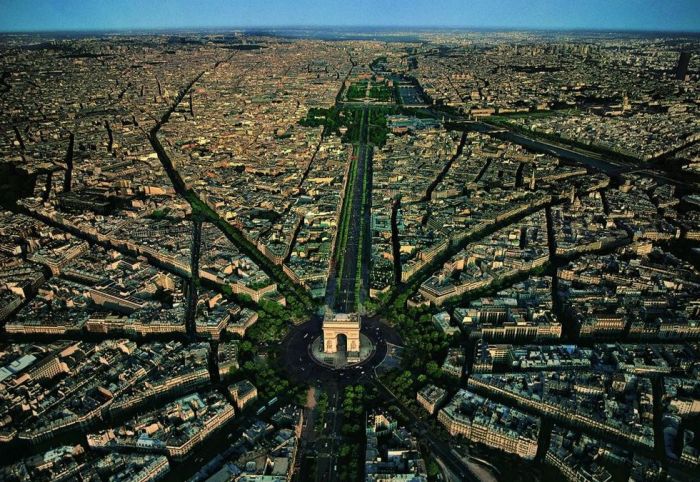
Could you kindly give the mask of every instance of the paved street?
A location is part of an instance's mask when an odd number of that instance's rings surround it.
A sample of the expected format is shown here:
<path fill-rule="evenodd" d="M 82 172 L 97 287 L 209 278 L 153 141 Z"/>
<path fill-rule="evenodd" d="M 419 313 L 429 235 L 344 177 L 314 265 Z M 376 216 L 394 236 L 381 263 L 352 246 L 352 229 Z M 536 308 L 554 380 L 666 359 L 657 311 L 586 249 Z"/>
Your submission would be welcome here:
<path fill-rule="evenodd" d="M 387 404 L 394 404 L 398 406 L 407 418 L 408 422 L 408 427 L 413 433 L 418 435 L 427 442 L 433 452 L 450 470 L 454 474 L 462 481 L 479 481 L 479 479 L 464 462 L 463 460 L 454 453 L 449 445 L 439 439 L 431 432 L 429 427 L 424 421 L 420 419 L 385 387 L 380 381 L 373 377 L 372 381 L 379 390 L 379 393 Z"/>
<path fill-rule="evenodd" d="M 315 338 L 321 335 L 321 317 L 316 318 L 293 328 L 290 333 L 282 342 L 282 354 L 285 367 L 290 378 L 300 382 L 309 384 L 323 390 L 327 394 L 329 401 L 329 408 L 324 417 L 325 421 L 323 427 L 308 426 L 302 439 L 302 451 L 300 455 L 302 462 L 301 474 L 307 477 L 311 476 L 307 468 L 311 459 L 315 459 L 317 480 L 328 481 L 336 480 L 337 451 L 341 438 L 340 429 L 342 425 L 341 394 L 346 385 L 358 383 L 369 383 L 374 375 L 374 370 L 383 360 L 387 352 L 387 343 L 394 345 L 401 345 L 401 339 L 394 329 L 375 318 L 363 319 L 362 332 L 371 340 L 375 347 L 374 354 L 367 360 L 355 366 L 344 369 L 334 370 L 318 364 L 310 355 L 309 346 Z M 321 436 L 316 438 L 315 434 L 320 432 Z"/>
<path fill-rule="evenodd" d="M 356 176 L 351 192 L 347 193 L 351 198 L 348 229 L 344 252 L 337 253 L 336 266 L 342 266 L 338 281 L 339 291 L 335 303 L 336 311 L 348 313 L 358 310 L 358 301 L 356 298 L 356 285 L 358 274 L 363 275 L 366 270 L 362 268 L 368 263 L 368 252 L 363 252 L 362 260 L 359 259 L 360 245 L 363 239 L 362 232 L 362 218 L 366 216 L 363 210 L 363 193 L 370 188 L 365 183 L 371 157 L 371 146 L 367 146 L 368 134 L 368 118 L 369 112 L 366 106 L 362 113 L 362 120 L 360 130 L 360 141 L 354 150 L 357 157 L 356 162 Z M 367 286 L 367 280 L 363 278 L 362 287 Z M 366 196 L 370 197 L 369 191 Z"/>

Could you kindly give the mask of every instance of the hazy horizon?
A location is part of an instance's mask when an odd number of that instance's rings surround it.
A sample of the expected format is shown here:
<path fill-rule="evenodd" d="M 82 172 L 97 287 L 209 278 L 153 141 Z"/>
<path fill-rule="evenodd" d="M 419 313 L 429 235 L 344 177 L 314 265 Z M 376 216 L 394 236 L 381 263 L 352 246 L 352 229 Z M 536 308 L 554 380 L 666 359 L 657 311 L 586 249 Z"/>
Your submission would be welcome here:
<path fill-rule="evenodd" d="M 261 24 L 245 26 L 232 25 L 212 26 L 204 26 L 117 28 L 100 28 L 33 30 L 0 30 L 0 35 L 44 34 L 99 33 L 138 33 L 142 34 L 155 33 L 218 33 L 237 32 L 249 34 L 276 32 L 309 30 L 314 31 L 362 32 L 373 33 L 384 31 L 389 32 L 427 32 L 436 31 L 493 32 L 539 32 L 602 33 L 680 34 L 700 36 L 700 30 L 677 30 L 625 28 L 608 29 L 584 28 L 517 27 L 497 26 L 482 27 L 478 26 L 456 26 L 446 25 L 442 26 L 406 25 L 282 25 L 265 25 Z"/>
<path fill-rule="evenodd" d="M 174 0 L 168 2 L 125 0 L 111 1 L 99 0 L 86 4 L 77 0 L 6 0 L 0 24 L 0 33 L 17 33 L 133 31 L 256 29 L 343 29 L 362 28 L 409 29 L 512 30 L 634 32 L 700 33 L 700 9 L 696 0 L 675 0 L 664 2 L 649 0 L 589 0 L 572 3 L 566 0 L 535 0 L 527 2 L 516 0 L 454 0 L 403 2 L 392 0 L 361 0 L 354 2 L 303 0 L 292 2 L 277 0 L 265 2 L 207 0 L 198 2 Z"/>

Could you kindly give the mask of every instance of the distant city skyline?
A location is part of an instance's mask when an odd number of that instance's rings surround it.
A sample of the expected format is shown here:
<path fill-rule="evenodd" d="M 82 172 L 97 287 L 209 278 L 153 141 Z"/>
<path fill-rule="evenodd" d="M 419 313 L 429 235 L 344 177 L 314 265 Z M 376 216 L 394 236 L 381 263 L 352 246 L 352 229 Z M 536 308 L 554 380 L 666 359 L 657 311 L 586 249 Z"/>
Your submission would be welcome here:
<path fill-rule="evenodd" d="M 350 27 L 439 28 L 580 30 L 700 32 L 700 6 L 696 0 L 591 0 L 572 2 L 568 0 L 446 0 L 409 2 L 392 0 L 361 0 L 354 2 L 307 0 L 288 1 L 272 0 L 263 2 L 210 0 L 202 1 L 173 0 L 166 2 L 147 0 L 129 0 L 84 2 L 76 0 L 3 0 L 3 14 L 0 18 L 0 32 L 73 31 L 95 31 L 217 28 L 289 27 Z"/>

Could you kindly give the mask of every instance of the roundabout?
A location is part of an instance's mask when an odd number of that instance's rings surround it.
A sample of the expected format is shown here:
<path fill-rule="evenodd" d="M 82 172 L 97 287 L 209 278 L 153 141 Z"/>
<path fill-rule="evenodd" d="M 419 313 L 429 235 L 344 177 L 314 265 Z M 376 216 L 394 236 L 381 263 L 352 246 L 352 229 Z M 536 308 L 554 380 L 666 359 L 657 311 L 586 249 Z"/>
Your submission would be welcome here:
<path fill-rule="evenodd" d="M 341 382 L 352 383 L 369 374 L 384 360 L 388 349 L 387 343 L 394 345 L 401 345 L 401 339 L 394 329 L 377 318 L 363 319 L 360 334 L 362 347 L 357 357 L 347 356 L 345 349 L 332 354 L 321 352 L 322 324 L 322 317 L 314 317 L 310 321 L 293 327 L 281 344 L 282 359 L 284 366 L 290 377 L 300 382 L 321 384 L 325 382 Z"/>

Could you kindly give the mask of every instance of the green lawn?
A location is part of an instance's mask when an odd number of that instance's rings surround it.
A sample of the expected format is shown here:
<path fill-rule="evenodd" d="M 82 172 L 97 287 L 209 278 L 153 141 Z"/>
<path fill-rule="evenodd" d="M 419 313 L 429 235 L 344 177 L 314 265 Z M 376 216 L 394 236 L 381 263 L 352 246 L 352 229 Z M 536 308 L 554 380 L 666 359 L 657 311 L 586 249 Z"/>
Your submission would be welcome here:
<path fill-rule="evenodd" d="M 366 93 L 367 85 L 368 81 L 361 81 L 363 82 L 352 83 L 348 88 L 346 94 L 346 98 L 349 100 L 354 100 L 364 98 Z"/>

